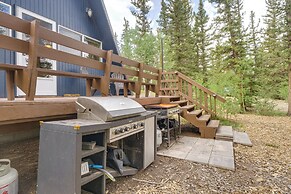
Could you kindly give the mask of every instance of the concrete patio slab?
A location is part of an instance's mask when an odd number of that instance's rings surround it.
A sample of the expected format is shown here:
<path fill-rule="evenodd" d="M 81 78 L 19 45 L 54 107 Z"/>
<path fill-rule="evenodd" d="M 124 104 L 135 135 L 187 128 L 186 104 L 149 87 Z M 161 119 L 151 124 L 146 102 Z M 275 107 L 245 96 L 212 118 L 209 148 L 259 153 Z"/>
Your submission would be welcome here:
<path fill-rule="evenodd" d="M 231 142 L 226 142 L 230 144 L 228 144 L 222 143 L 224 144 L 220 143 L 216 143 L 218 141 L 216 141 L 214 147 L 213 145 L 212 154 L 217 155 L 219 155 L 229 157 L 233 157 L 234 155 L 233 147 L 233 143 Z"/>
<path fill-rule="evenodd" d="M 247 133 L 244 132 L 240 132 L 234 131 L 234 138 L 233 142 L 239 144 L 240 144 L 248 146 L 252 146 L 252 144 Z"/>
<path fill-rule="evenodd" d="M 219 126 L 219 128 L 218 128 L 216 133 L 216 137 L 224 137 L 233 138 L 233 130 L 232 126 Z"/>
<path fill-rule="evenodd" d="M 186 157 L 185 159 L 191 161 L 203 164 L 208 164 L 211 153 L 212 152 L 202 154 L 195 154 L 194 152 L 190 152 Z"/>
<path fill-rule="evenodd" d="M 232 142 L 216 140 L 212 139 L 207 139 L 192 137 L 181 136 L 172 147 L 158 151 L 158 155 L 166 156 L 180 159 L 184 159 L 195 162 L 199 163 L 231 170 L 235 170 L 233 144 Z"/>
<path fill-rule="evenodd" d="M 221 168 L 231 170 L 235 171 L 234 157 L 229 157 L 218 155 L 214 155 L 213 153 L 210 157 L 209 161 L 209 165 L 212 166 Z"/>

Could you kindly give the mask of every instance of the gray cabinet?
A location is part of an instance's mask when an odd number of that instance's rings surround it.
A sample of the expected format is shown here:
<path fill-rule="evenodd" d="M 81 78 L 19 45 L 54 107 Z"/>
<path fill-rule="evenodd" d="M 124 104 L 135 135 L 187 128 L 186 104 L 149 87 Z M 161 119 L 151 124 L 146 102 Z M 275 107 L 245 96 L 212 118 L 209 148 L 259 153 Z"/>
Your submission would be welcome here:
<path fill-rule="evenodd" d="M 77 120 L 69 120 L 65 121 L 59 121 L 43 123 L 41 127 L 40 136 L 39 162 L 38 169 L 37 193 L 42 194 L 81 194 L 81 189 L 100 194 L 105 193 L 105 176 L 100 171 L 91 169 L 88 174 L 81 176 L 81 163 L 83 159 L 90 158 L 94 164 L 98 164 L 104 166 L 106 169 L 106 129 L 104 125 L 96 123 L 91 124 L 87 121 Z M 82 150 L 82 141 L 96 141 L 96 146 L 91 150 Z"/>

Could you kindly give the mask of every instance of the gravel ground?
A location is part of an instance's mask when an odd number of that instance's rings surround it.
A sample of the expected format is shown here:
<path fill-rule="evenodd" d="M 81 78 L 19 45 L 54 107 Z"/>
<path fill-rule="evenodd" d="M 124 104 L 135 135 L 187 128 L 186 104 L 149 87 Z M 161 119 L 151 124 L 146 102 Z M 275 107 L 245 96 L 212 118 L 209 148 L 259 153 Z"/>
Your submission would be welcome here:
<path fill-rule="evenodd" d="M 107 187 L 107 193 L 118 194 L 154 193 L 158 194 L 163 193 L 244 193 L 291 193 L 291 117 L 272 117 L 252 115 L 238 115 L 233 119 L 243 125 L 239 130 L 247 132 L 253 144 L 253 148 L 239 145 L 235 146 L 235 154 L 236 170 L 235 172 L 207 166 L 188 161 L 164 157 L 159 157 L 150 167 L 134 176 L 119 178 L 117 182 L 108 182 Z M 20 194 L 35 193 L 38 144 L 38 138 L 12 144 L 0 145 L 0 158 L 8 158 L 12 160 L 13 167 L 17 169 L 19 173 L 20 189 Z"/>

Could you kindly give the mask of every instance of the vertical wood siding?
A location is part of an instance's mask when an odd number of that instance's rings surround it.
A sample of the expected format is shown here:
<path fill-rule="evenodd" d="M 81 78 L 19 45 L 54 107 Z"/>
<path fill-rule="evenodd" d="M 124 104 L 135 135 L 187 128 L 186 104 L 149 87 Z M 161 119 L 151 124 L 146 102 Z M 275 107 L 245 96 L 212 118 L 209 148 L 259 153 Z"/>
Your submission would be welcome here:
<path fill-rule="evenodd" d="M 56 22 L 58 31 L 58 25 L 61 25 L 101 41 L 105 50 L 113 50 L 114 54 L 118 52 L 113 39 L 110 27 L 107 22 L 105 12 L 104 12 L 101 0 L 20 0 L 0 0 L 0 1 L 12 5 L 12 14 L 15 15 L 15 7 L 18 6 L 52 20 Z M 85 80 L 72 78 L 58 77 L 57 80 L 57 94 L 61 96 L 68 93 L 85 95 Z M 9 63 L 15 63 L 15 54 L 8 51 L 0 50 L 0 62 Z M 79 67 L 69 64 L 57 63 L 57 69 L 59 70 L 71 72 L 80 72 Z M 6 97 L 5 79 L 4 72 L 0 70 L 0 97 Z M 86 7 L 90 7 L 93 11 L 93 18 L 88 18 L 86 11 Z M 102 75 L 102 72 L 98 71 L 94 71 L 94 74 Z"/>

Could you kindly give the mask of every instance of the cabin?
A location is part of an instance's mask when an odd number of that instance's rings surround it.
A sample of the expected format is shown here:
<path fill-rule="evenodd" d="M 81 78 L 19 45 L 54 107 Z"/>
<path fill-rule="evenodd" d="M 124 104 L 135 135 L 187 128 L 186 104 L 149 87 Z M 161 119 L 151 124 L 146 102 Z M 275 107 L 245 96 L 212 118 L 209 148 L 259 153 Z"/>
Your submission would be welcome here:
<path fill-rule="evenodd" d="M 76 118 L 76 103 L 77 97 L 64 94 L 75 94 L 83 96 L 90 96 L 94 95 L 107 96 L 115 95 L 113 91 L 118 91 L 118 95 L 132 98 L 144 106 L 156 104 L 178 104 L 182 117 L 199 129 L 202 138 L 216 138 L 217 130 L 223 128 L 215 116 L 223 112 L 223 104 L 226 100 L 221 96 L 203 86 L 180 72 L 165 72 L 151 64 L 146 64 L 120 56 L 114 38 L 104 5 L 103 0 L 53 0 L 49 1 L 39 0 L 10 1 L 0 1 L 0 109 L 0 143 L 12 141 L 37 136 L 41 121 Z"/>
<path fill-rule="evenodd" d="M 103 0 L 20 0 L 0 0 L 0 11 L 30 22 L 34 20 L 38 20 L 41 26 L 45 28 L 82 42 L 104 50 L 112 50 L 114 54 L 119 54 L 118 48 L 116 44 L 111 26 Z M 71 94 L 86 95 L 85 79 L 75 79 L 68 77 L 57 77 L 49 75 L 39 75 L 37 81 L 36 96 L 63 96 L 66 94 Z M 53 60 L 42 58 L 40 60 L 39 67 L 45 69 L 63 71 L 76 73 L 83 72 L 89 72 L 96 75 L 102 75 L 103 71 L 90 69 Z M 22 66 L 27 66 L 28 60 L 28 55 L 18 52 L 0 49 L 0 63 L 9 64 L 16 64 Z M 87 53 L 44 40 L 41 40 L 41 45 L 70 53 L 75 55 L 89 58 L 94 56 Z M 14 31 L 0 26 L 0 34 L 9 36 L 24 40 L 28 40 L 29 36 L 23 33 Z M 0 71 L 0 98 L 7 98 L 6 81 L 6 76 L 4 71 Z M 25 94 L 18 86 L 15 90 L 15 97 L 24 96 Z"/>

